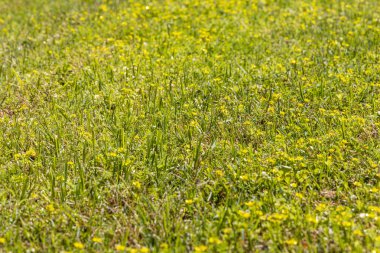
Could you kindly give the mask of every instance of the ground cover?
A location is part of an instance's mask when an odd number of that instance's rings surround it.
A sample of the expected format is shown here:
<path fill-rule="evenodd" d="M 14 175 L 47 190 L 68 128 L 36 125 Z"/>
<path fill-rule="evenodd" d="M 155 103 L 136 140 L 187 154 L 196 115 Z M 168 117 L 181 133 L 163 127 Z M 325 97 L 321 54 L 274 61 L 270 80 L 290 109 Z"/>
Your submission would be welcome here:
<path fill-rule="evenodd" d="M 246 0 L 78 1 L 18 0 L 0 2 L 0 252 L 301 252 L 380 252 L 379 162 L 380 92 L 380 64 L 379 60 L 380 6 L 377 1 Z"/>

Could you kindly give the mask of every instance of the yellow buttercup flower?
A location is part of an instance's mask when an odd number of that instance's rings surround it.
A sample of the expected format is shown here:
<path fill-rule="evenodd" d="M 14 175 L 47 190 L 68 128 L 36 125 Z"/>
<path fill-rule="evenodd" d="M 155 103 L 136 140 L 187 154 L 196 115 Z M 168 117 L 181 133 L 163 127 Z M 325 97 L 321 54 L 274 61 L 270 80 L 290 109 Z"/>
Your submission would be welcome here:
<path fill-rule="evenodd" d="M 242 210 L 239 210 L 238 213 L 241 217 L 246 218 L 248 218 L 252 215 L 250 213 Z"/>
<path fill-rule="evenodd" d="M 84 249 L 85 246 L 83 246 L 85 245 L 80 242 L 75 242 L 74 245 L 75 248 L 80 249 Z"/>
<path fill-rule="evenodd" d="M 54 205 L 52 204 L 50 204 L 46 206 L 46 210 L 50 212 L 54 212 L 55 210 Z"/>
<path fill-rule="evenodd" d="M 170 246 L 166 243 L 161 243 L 160 246 L 161 249 L 168 249 L 169 247 Z"/>
<path fill-rule="evenodd" d="M 93 242 L 98 243 L 102 243 L 103 241 L 103 239 L 98 237 L 93 237 L 92 240 Z"/>
<path fill-rule="evenodd" d="M 245 205 L 249 207 L 253 207 L 255 204 L 255 202 L 251 201 L 247 202 L 245 202 Z"/>
<path fill-rule="evenodd" d="M 194 250 L 196 253 L 205 252 L 208 248 L 208 247 L 204 245 L 199 245 L 201 246 L 196 246 L 195 245 Z"/>
<path fill-rule="evenodd" d="M 125 246 L 117 244 L 115 247 L 116 251 L 123 251 L 127 248 Z"/>
<path fill-rule="evenodd" d="M 293 239 L 288 239 L 290 240 L 286 240 L 285 243 L 289 245 L 297 245 L 297 240 Z"/>
<path fill-rule="evenodd" d="M 145 247 L 142 247 L 140 250 L 141 253 L 149 253 L 150 252 L 149 248 Z"/>
<path fill-rule="evenodd" d="M 218 238 L 216 237 L 210 237 L 208 241 L 210 244 L 219 244 L 223 242 Z"/>
<path fill-rule="evenodd" d="M 136 189 L 140 189 L 141 187 L 141 183 L 137 181 L 133 181 L 132 184 Z"/>

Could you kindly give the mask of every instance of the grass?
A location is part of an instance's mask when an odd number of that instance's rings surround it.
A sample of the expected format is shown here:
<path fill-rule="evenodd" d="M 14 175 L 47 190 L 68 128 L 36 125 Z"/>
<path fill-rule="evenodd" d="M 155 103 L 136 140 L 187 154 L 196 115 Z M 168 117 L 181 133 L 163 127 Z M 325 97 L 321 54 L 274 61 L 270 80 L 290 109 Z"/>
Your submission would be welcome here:
<path fill-rule="evenodd" d="M 380 252 L 380 172 L 379 168 L 380 86 L 380 6 L 376 0 L 361 1 L 261 0 L 160 0 L 96 1 L 0 0 L 0 174 L 0 252 L 342 252 Z"/>

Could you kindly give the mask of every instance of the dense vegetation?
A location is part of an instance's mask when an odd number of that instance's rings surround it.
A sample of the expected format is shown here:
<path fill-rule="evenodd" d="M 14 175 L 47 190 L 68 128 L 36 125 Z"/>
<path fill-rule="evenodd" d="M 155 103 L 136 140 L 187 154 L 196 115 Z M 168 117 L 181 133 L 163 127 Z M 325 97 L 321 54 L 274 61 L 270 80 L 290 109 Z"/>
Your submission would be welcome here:
<path fill-rule="evenodd" d="M 0 0 L 0 252 L 194 252 L 300 252 L 380 251 L 380 142 L 379 138 L 380 116 L 380 6 L 377 0 L 360 1 L 306 0 L 142 0 L 114 1 Z"/>

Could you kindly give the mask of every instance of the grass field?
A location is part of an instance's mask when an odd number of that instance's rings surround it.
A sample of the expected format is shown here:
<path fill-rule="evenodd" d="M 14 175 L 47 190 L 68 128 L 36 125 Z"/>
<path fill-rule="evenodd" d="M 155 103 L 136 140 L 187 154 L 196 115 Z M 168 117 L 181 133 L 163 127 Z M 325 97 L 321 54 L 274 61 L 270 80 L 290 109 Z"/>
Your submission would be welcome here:
<path fill-rule="evenodd" d="M 378 0 L 293 0 L 116 0 L 110 1 L 80 0 L 0 0 L 0 252 L 343 252 L 380 252 L 380 5 Z"/>

